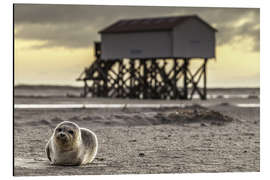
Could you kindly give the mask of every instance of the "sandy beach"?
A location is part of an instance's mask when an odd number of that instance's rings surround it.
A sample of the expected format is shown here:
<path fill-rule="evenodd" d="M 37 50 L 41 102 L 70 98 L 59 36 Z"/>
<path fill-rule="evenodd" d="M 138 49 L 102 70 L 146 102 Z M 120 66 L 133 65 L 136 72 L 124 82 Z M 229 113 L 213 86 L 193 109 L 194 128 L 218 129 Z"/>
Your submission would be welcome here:
<path fill-rule="evenodd" d="M 75 175 L 125 174 L 186 173 L 213 172 L 260 172 L 260 107 L 238 107 L 233 104 L 240 103 L 259 103 L 259 99 L 224 99 L 220 98 L 206 101 L 195 100 L 189 101 L 169 101 L 137 100 L 133 101 L 127 100 L 106 99 L 54 98 L 31 98 L 15 97 L 15 104 L 35 103 L 39 102 L 45 103 L 86 103 L 132 103 L 132 102 L 145 104 L 150 103 L 154 104 L 183 103 L 188 107 L 178 108 L 174 107 L 168 108 L 88 108 L 60 109 L 14 109 L 14 176 Z M 63 120 L 73 121 L 80 126 L 88 128 L 96 133 L 99 141 L 99 149 L 96 159 L 90 164 L 77 167 L 72 166 L 66 167 L 50 165 L 44 150 L 45 145 L 50 137 L 55 126 Z"/>

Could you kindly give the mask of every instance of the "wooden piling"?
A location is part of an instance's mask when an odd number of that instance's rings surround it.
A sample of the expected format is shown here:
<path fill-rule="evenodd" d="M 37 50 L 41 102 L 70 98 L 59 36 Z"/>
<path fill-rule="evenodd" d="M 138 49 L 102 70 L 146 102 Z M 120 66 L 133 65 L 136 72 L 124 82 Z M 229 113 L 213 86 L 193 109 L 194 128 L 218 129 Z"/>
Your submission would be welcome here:
<path fill-rule="evenodd" d="M 143 98 L 144 99 L 192 99 L 194 94 L 197 92 L 201 99 L 207 99 L 207 70 L 206 72 L 207 59 L 204 59 L 203 64 L 197 69 L 195 73 L 191 72 L 189 65 L 191 59 L 185 58 L 164 59 L 158 58 L 151 58 L 153 59 L 130 59 L 125 62 L 121 59 L 107 61 L 105 60 L 98 60 L 90 67 L 85 70 L 84 87 L 84 91 L 82 95 L 86 97 L 89 92 L 94 97 L 111 97 L 137 99 Z M 198 87 L 203 75 L 203 88 Z M 87 81 L 91 81 L 91 87 L 88 86 Z M 181 87 L 179 81 L 184 81 Z M 157 59 L 161 62 L 157 63 Z M 168 63 L 172 63 L 171 67 Z"/>

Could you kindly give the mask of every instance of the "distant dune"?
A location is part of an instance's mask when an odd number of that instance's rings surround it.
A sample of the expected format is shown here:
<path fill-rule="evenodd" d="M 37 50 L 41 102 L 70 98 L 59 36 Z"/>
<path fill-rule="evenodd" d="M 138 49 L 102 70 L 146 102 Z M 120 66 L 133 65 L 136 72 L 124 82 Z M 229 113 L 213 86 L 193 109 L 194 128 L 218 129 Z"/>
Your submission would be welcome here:
<path fill-rule="evenodd" d="M 14 87 L 15 91 L 17 89 L 32 89 L 30 90 L 37 89 L 81 89 L 82 87 L 71 86 L 67 85 L 30 85 L 22 84 L 20 85 L 15 85 Z"/>

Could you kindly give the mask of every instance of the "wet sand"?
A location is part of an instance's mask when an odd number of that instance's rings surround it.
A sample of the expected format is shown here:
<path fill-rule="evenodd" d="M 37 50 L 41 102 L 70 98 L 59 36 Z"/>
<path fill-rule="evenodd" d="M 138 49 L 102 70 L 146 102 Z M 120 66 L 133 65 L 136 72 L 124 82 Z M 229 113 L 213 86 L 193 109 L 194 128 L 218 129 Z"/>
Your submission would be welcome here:
<path fill-rule="evenodd" d="M 205 101 L 203 103 L 208 103 L 210 107 L 204 108 L 197 106 L 192 106 L 188 108 L 160 108 L 88 109 L 14 109 L 14 176 L 21 176 L 66 175 L 114 174 L 188 173 L 209 172 L 258 172 L 260 169 L 260 140 L 259 129 L 260 123 L 259 114 L 260 108 L 245 108 L 235 107 L 227 103 L 239 102 L 236 100 L 227 100 L 225 104 L 223 100 Z M 96 133 L 99 141 L 99 148 L 97 156 L 93 163 L 87 165 L 76 167 L 72 166 L 68 167 L 56 166 L 50 165 L 44 150 L 45 145 L 52 133 L 54 126 L 64 120 L 68 120 L 73 121 L 82 126 L 90 129 Z M 20 99 L 14 100 L 17 102 L 29 102 L 29 100 Z M 195 103 L 200 104 L 196 101 L 188 101 L 190 105 Z M 72 98 L 66 101 L 73 101 Z"/>

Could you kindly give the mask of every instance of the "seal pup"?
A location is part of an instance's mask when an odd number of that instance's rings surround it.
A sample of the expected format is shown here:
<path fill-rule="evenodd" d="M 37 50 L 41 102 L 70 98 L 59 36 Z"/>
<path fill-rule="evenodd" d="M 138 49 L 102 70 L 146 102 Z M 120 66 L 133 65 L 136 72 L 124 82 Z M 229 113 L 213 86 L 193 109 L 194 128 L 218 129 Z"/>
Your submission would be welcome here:
<path fill-rule="evenodd" d="M 65 121 L 59 124 L 58 124 L 53 133 L 53 134 L 46 145 L 45 150 L 48 158 L 52 164 L 57 165 L 80 165 L 89 163 L 93 161 L 97 153 L 98 143 L 96 135 L 91 131 L 85 128 L 81 128 L 73 122 Z"/>

